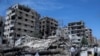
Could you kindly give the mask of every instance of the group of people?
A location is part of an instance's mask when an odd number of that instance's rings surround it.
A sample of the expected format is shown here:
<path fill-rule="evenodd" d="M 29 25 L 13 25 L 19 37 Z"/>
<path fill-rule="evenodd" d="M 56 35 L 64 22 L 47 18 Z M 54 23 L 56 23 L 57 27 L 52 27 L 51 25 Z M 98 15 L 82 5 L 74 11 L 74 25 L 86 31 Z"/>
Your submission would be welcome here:
<path fill-rule="evenodd" d="M 79 50 L 73 46 L 70 48 L 71 56 L 76 56 L 75 52 L 77 51 L 75 50 Z M 94 56 L 98 56 L 98 47 L 96 46 L 94 46 Z"/>

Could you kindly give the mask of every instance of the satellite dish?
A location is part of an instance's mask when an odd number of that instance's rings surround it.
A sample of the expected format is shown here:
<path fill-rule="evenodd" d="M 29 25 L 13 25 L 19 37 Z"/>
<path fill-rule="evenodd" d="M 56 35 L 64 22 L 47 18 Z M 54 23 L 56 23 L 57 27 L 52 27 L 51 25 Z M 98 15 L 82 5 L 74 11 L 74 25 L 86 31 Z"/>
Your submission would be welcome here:
<path fill-rule="evenodd" d="M 40 56 L 38 52 L 36 52 L 35 56 Z"/>

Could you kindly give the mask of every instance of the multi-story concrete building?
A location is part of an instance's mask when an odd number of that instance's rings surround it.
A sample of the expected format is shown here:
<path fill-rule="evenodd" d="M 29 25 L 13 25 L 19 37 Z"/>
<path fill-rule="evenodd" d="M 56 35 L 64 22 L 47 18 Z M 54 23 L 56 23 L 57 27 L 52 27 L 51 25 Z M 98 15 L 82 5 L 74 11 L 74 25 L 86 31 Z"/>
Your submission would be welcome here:
<path fill-rule="evenodd" d="M 4 33 L 5 37 L 7 37 L 10 41 L 11 43 L 11 39 L 16 40 L 20 37 L 24 35 L 34 36 L 33 35 L 34 30 L 38 30 L 39 28 L 39 21 L 40 15 L 35 11 L 26 6 L 17 4 L 16 5 L 9 7 L 8 11 L 7 12 L 6 20 L 5 25 L 5 32 Z"/>
<path fill-rule="evenodd" d="M 76 34 L 77 36 L 82 38 L 83 37 L 87 38 L 88 45 L 92 45 L 93 43 L 93 42 L 92 29 L 87 28 L 84 23 L 83 21 L 80 21 L 76 22 L 72 22 L 68 24 L 68 29 L 69 33 L 67 34 L 72 34 L 70 35 Z"/>
<path fill-rule="evenodd" d="M 58 26 L 58 22 L 54 19 L 49 17 L 44 17 L 40 19 L 40 30 L 42 33 L 42 35 L 47 37 L 53 34 L 55 34 L 56 30 Z"/>
<path fill-rule="evenodd" d="M 71 45 L 81 46 L 81 43 L 82 37 L 80 37 L 75 34 L 69 34 L 69 38 L 70 38 Z"/>
<path fill-rule="evenodd" d="M 0 44 L 2 44 L 3 37 L 4 27 L 4 19 L 1 15 L 0 18 Z"/>
<path fill-rule="evenodd" d="M 84 37 L 85 33 L 85 26 L 83 21 L 77 21 L 79 22 L 74 22 L 68 23 L 68 26 L 69 34 L 75 34 L 80 37 Z"/>
<path fill-rule="evenodd" d="M 100 45 L 100 39 L 97 39 L 97 43 L 99 47 Z"/>
<path fill-rule="evenodd" d="M 93 38 L 92 33 L 92 29 L 86 28 L 85 29 L 85 34 L 87 38 L 89 46 L 90 45 L 94 44 L 93 43 Z"/>
<path fill-rule="evenodd" d="M 59 37 L 61 37 L 65 39 L 69 39 L 69 35 L 68 32 L 69 32 L 67 27 L 62 28 L 58 27 L 60 28 L 57 28 L 56 32 L 56 36 Z"/>
<path fill-rule="evenodd" d="M 97 41 L 98 39 L 97 38 L 93 36 L 92 39 L 93 39 L 92 44 L 93 45 L 98 44 Z"/>

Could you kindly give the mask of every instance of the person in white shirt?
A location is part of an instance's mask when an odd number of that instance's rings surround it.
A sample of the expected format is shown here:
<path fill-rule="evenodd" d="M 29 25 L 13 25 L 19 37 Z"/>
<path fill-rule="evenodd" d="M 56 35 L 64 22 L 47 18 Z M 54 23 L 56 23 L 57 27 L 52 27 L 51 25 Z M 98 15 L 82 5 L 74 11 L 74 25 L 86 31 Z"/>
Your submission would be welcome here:
<path fill-rule="evenodd" d="M 97 56 L 98 54 L 97 55 L 98 51 L 97 46 L 95 46 L 94 49 L 94 56 Z"/>
<path fill-rule="evenodd" d="M 71 47 L 70 52 L 71 52 L 71 56 L 75 56 L 75 48 L 73 47 Z"/>

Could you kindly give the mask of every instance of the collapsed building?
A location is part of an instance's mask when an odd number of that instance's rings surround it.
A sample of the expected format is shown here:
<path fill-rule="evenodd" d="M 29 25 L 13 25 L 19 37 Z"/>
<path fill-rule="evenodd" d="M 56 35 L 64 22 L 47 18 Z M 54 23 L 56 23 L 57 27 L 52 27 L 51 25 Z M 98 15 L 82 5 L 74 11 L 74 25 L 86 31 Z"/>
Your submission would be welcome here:
<path fill-rule="evenodd" d="M 34 37 L 26 36 L 24 36 L 22 37 L 15 42 L 15 47 L 20 48 L 24 47 L 23 48 L 25 49 L 21 50 L 21 52 L 25 51 L 23 52 L 28 52 L 21 55 L 28 55 L 26 54 L 34 55 L 36 55 L 34 54 L 38 52 L 40 54 L 38 55 L 45 56 L 69 56 L 69 51 L 68 50 L 69 46 L 68 41 L 65 40 L 67 39 L 56 37 L 58 36 L 51 36 L 47 38 L 49 39 L 38 39 Z M 32 54 L 30 54 L 30 53 L 31 53 Z"/>

